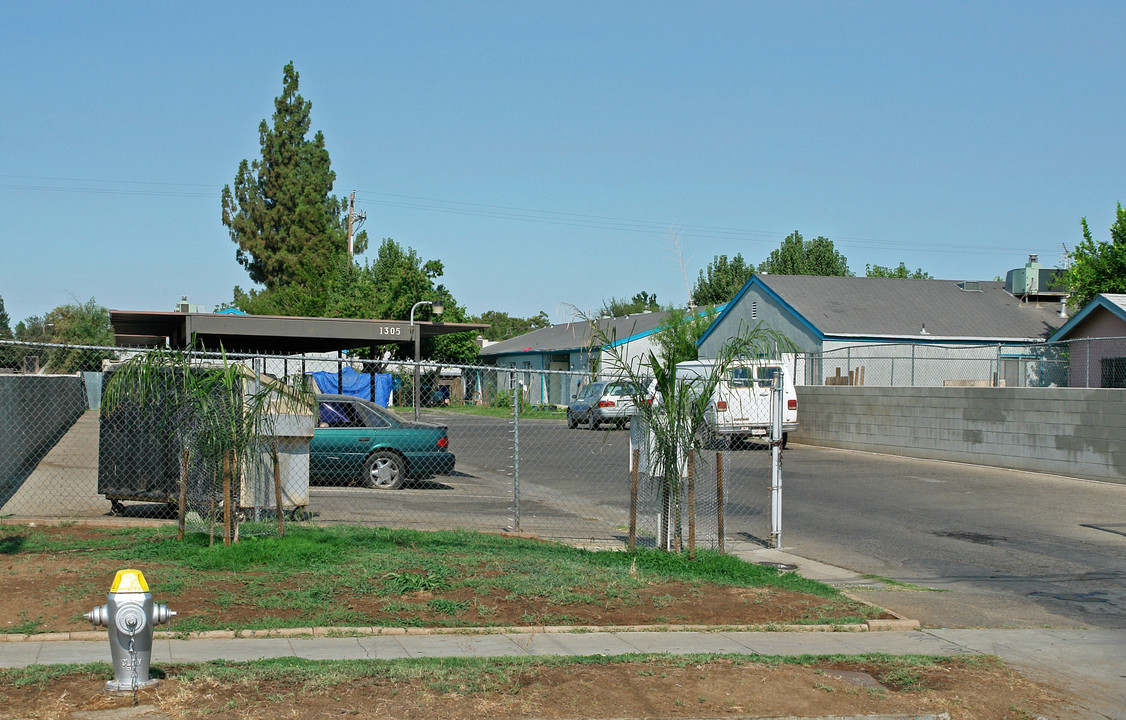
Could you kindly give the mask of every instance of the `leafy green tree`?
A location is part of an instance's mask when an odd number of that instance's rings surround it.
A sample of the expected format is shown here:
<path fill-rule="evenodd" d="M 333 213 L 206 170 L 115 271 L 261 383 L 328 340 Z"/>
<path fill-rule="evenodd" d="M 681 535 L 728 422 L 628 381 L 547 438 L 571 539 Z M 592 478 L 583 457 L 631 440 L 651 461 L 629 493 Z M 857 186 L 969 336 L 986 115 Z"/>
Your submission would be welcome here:
<path fill-rule="evenodd" d="M 654 334 L 654 341 L 660 351 L 659 356 L 666 364 L 671 358 L 671 364 L 698 359 L 698 351 L 697 342 L 711 324 L 718 313 L 713 305 L 701 311 L 692 311 L 681 308 L 672 308 L 668 310 L 657 333 Z"/>
<path fill-rule="evenodd" d="M 283 70 L 283 93 L 276 98 L 272 126 L 264 120 L 259 125 L 260 159 L 240 161 L 233 188 L 225 186 L 222 193 L 222 220 L 238 249 L 235 256 L 248 272 L 252 282 L 265 286 L 265 291 L 247 293 L 235 287 L 235 300 L 245 311 L 257 307 L 262 294 L 279 293 L 267 303 L 281 314 L 300 314 L 301 296 L 325 291 L 323 283 L 313 282 L 335 269 L 340 258 L 347 255 L 346 202 L 330 194 L 335 180 L 322 131 L 309 140 L 311 103 L 298 94 L 299 77 L 291 61 Z M 367 244 L 366 233 L 360 232 L 354 240 L 355 251 L 362 254 Z"/>
<path fill-rule="evenodd" d="M 820 236 L 810 241 L 804 241 L 800 233 L 795 231 L 784 239 L 780 247 L 772 252 L 766 260 L 759 264 L 757 272 L 784 275 L 851 276 L 846 259 L 841 253 L 837 252 L 832 242 L 827 238 Z"/>
<path fill-rule="evenodd" d="M 716 305 L 725 303 L 731 300 L 754 274 L 754 267 L 747 264 L 741 254 L 737 254 L 729 261 L 726 255 L 717 255 L 706 269 L 701 271 L 692 292 L 692 303 L 697 306 Z"/>
<path fill-rule="evenodd" d="M 933 279 L 929 273 L 925 272 L 918 268 L 914 271 L 909 271 L 903 262 L 900 262 L 898 266 L 894 268 L 877 265 L 866 265 L 866 277 L 898 278 L 907 279 Z"/>
<path fill-rule="evenodd" d="M 1068 302 L 1072 309 L 1080 309 L 1101 293 L 1126 293 L 1126 209 L 1118 202 L 1115 222 L 1110 226 L 1110 241 L 1095 241 L 1084 216 L 1081 221 L 1084 240 L 1071 250 L 1067 250 L 1067 267 L 1059 277 L 1068 288 L 1070 294 Z"/>
<path fill-rule="evenodd" d="M 109 310 L 91 298 L 84 303 L 74 303 L 60 306 L 51 311 L 48 316 L 48 322 L 53 325 L 53 342 L 79 345 L 114 346 L 114 336 L 110 323 Z"/>
<path fill-rule="evenodd" d="M 23 342 L 36 343 L 43 343 L 52 342 L 53 330 L 53 326 L 48 325 L 49 321 L 46 317 L 36 316 L 30 316 L 17 323 L 15 330 L 15 339 Z"/>
<path fill-rule="evenodd" d="M 446 322 L 468 322 L 468 315 L 444 285 L 434 282 L 444 274 L 443 262 L 436 260 L 424 261 L 415 250 L 388 238 L 383 240 L 374 260 L 359 266 L 341 255 L 319 276 L 301 269 L 304 280 L 266 292 L 236 293 L 236 302 L 240 308 L 254 314 L 273 314 L 323 317 L 409 320 L 411 308 L 420 300 L 441 301 L 444 306 L 442 317 L 434 319 Z M 457 333 L 424 340 L 420 346 L 423 358 L 451 362 L 471 362 L 479 356 L 479 348 L 475 341 L 476 333 Z M 423 306 L 416 310 L 415 321 L 430 321 L 429 308 Z M 399 350 L 391 345 L 393 356 Z M 358 352 L 358 356 L 367 356 L 366 352 Z M 408 352 L 401 357 L 414 356 Z"/>
<path fill-rule="evenodd" d="M 31 316 L 17 324 L 15 335 L 17 340 L 30 343 L 89 346 L 112 348 L 114 344 L 114 337 L 109 318 L 109 310 L 91 298 L 84 303 L 73 303 L 59 306 L 44 316 Z M 105 351 L 77 348 L 44 347 L 31 349 L 22 348 L 18 359 L 21 363 L 23 355 L 39 355 L 40 366 L 50 373 L 71 373 L 81 371 L 95 371 L 100 369 L 102 360 L 116 357 L 116 352 L 112 350 Z"/>
<path fill-rule="evenodd" d="M 522 318 L 511 316 L 501 311 L 486 311 L 480 315 L 470 318 L 471 322 L 486 324 L 491 326 L 481 334 L 486 340 L 497 341 L 519 336 L 535 330 L 550 327 L 550 320 L 547 314 L 542 311 L 535 316 L 527 318 Z"/>
<path fill-rule="evenodd" d="M 627 315 L 659 310 L 656 294 L 650 295 L 646 290 L 636 294 L 630 299 L 612 297 L 608 300 L 604 300 L 598 315 L 606 317 L 621 317 Z"/>
<path fill-rule="evenodd" d="M 440 318 L 427 316 L 429 308 L 419 307 L 414 317 L 421 322 L 430 319 L 445 322 L 466 322 L 468 318 L 465 308 L 459 305 L 445 285 L 434 282 L 444 274 L 444 266 L 440 260 L 423 260 L 413 248 L 404 248 L 388 237 L 381 245 L 375 261 L 363 269 L 364 285 L 370 286 L 373 292 L 367 294 L 376 297 L 375 314 L 364 316 L 388 319 L 407 320 L 414 304 L 420 301 L 442 301 L 444 309 Z M 424 358 L 442 361 L 463 363 L 474 361 L 480 353 L 475 340 L 476 333 L 457 333 L 435 337 L 422 342 L 421 351 Z"/>

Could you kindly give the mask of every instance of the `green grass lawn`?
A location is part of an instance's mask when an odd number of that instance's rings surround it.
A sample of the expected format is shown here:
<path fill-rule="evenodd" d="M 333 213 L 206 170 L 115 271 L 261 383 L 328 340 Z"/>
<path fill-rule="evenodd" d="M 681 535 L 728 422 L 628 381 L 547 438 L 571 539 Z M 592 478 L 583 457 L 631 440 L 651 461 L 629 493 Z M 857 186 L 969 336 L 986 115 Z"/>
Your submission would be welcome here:
<path fill-rule="evenodd" d="M 799 610 L 769 622 L 816 623 L 860 622 L 878 611 L 849 599 L 831 587 L 798 576 L 709 551 L 700 551 L 695 558 L 649 549 L 628 552 L 584 550 L 557 543 L 464 531 L 428 532 L 347 526 L 315 527 L 290 525 L 284 537 L 252 535 L 252 523 L 244 523 L 241 543 L 209 546 L 206 534 L 194 534 L 177 542 L 174 527 L 124 529 L 0 527 L 0 552 L 11 576 L 36 573 L 36 558 L 64 555 L 68 560 L 64 577 L 41 582 L 45 609 L 105 596 L 102 575 L 127 566 L 142 569 L 156 600 L 182 612 L 173 629 L 180 631 L 325 626 L 432 626 L 631 624 L 634 614 L 648 624 L 692 624 L 691 608 L 723 593 L 723 588 L 765 588 L 804 594 Z M 770 601 L 756 595 L 729 624 L 747 624 Z M 18 626 L 23 633 L 62 629 L 47 620 Z"/>
<path fill-rule="evenodd" d="M 323 689 L 365 678 L 377 678 L 391 682 L 423 679 L 434 689 L 454 690 L 465 693 L 517 690 L 521 674 L 547 668 L 591 666 L 631 663 L 644 670 L 646 666 L 658 671 L 662 668 L 683 668 L 722 662 L 734 665 L 789 666 L 808 667 L 838 663 L 867 666 L 876 674 L 894 679 L 897 685 L 913 689 L 919 671 L 951 664 L 989 669 L 1001 665 L 995 656 L 968 656 L 892 655 L 877 653 L 850 655 L 744 655 L 709 653 L 670 654 L 666 653 L 637 653 L 622 655 L 577 656 L 400 658 L 375 661 L 357 660 L 313 660 L 291 657 L 246 661 L 215 661 L 177 666 L 176 677 L 182 681 L 204 679 L 219 683 L 252 685 L 258 682 L 280 680 L 302 685 L 309 684 Z M 90 674 L 106 680 L 113 678 L 112 668 L 105 662 L 78 664 L 34 665 L 29 667 L 0 669 L 0 684 L 43 687 L 70 675 Z M 158 668 L 154 676 L 166 676 Z"/>

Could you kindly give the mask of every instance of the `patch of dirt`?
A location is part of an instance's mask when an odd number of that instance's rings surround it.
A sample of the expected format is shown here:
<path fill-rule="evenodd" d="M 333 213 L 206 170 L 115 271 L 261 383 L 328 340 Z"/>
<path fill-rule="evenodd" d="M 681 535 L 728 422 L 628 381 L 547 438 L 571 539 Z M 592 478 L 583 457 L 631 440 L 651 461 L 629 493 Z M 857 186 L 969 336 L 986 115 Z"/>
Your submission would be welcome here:
<path fill-rule="evenodd" d="M 716 661 L 700 665 L 679 663 L 676 659 L 658 659 L 647 662 L 512 668 L 506 676 L 483 682 L 490 687 L 468 688 L 453 681 L 414 679 L 393 681 L 385 676 L 362 677 L 327 686 L 272 679 L 221 681 L 208 677 L 181 679 L 179 666 L 163 667 L 165 677 L 156 688 L 138 692 L 138 703 L 155 706 L 169 718 L 201 717 L 217 720 L 232 720 L 256 717 L 318 719 L 348 717 L 360 720 L 380 718 L 467 720 L 485 717 L 495 720 L 515 720 L 531 717 L 553 720 L 596 717 L 631 718 L 754 717 L 827 715 L 948 713 L 953 720 L 1018 720 L 1041 714 L 1055 716 L 1065 700 L 1050 690 L 1023 679 L 996 661 L 953 662 L 911 670 L 911 690 L 888 678 L 904 678 L 895 671 L 863 664 L 835 662 L 831 668 Z M 107 696 L 100 691 L 105 678 L 86 673 L 67 676 L 40 686 L 16 686 L 0 683 L 6 717 L 21 720 L 64 720 L 76 712 L 129 707 L 131 696 Z M 833 670 L 870 675 L 880 686 L 867 688 L 825 672 Z"/>
<path fill-rule="evenodd" d="M 824 598 L 775 588 L 745 588 L 676 581 L 654 583 L 616 598 L 590 590 L 595 602 L 555 603 L 541 597 L 511 597 L 502 588 L 486 592 L 458 586 L 442 591 L 388 595 L 376 586 L 365 592 L 352 591 L 343 582 L 327 604 L 336 616 L 321 616 L 290 603 L 274 602 L 277 607 L 261 607 L 263 597 L 273 593 L 253 584 L 262 574 L 192 571 L 191 580 L 172 592 L 160 590 L 159 583 L 180 570 L 162 564 L 136 563 L 154 590 L 154 600 L 179 613 L 171 629 L 191 618 L 212 627 L 232 629 L 271 626 L 309 626 L 320 625 L 456 627 L 558 625 L 754 625 L 823 622 L 836 617 L 891 617 L 852 602 L 830 602 Z M 0 594 L 0 632 L 66 632 L 92 629 L 81 615 L 106 602 L 106 594 L 119 567 L 80 551 L 25 553 L 0 548 L 0 573 L 7 591 Z M 93 529 L 73 527 L 37 528 L 36 532 L 65 534 L 67 538 L 105 543 L 105 535 Z M 288 579 L 291 588 L 300 587 L 306 578 L 301 573 Z M 6 542 L 19 542 L 9 535 Z"/>

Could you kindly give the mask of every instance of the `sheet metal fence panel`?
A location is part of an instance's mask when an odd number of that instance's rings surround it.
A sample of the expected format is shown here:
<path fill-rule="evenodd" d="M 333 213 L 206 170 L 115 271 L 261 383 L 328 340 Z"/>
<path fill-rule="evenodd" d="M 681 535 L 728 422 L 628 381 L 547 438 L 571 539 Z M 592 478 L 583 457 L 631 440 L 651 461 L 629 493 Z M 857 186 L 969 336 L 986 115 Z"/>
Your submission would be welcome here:
<path fill-rule="evenodd" d="M 541 404 L 535 389 L 552 386 L 576 388 L 590 379 L 578 373 L 476 365 L 420 364 L 423 428 L 411 427 L 414 362 L 374 361 L 338 355 L 271 356 L 226 352 L 206 359 L 245 366 L 246 376 L 297 385 L 309 373 L 376 373 L 391 376 L 389 405 L 404 427 L 397 430 L 431 444 L 444 433 L 449 448 L 415 446 L 378 425 L 378 414 L 353 408 L 354 417 L 316 415 L 312 440 L 297 432 L 278 438 L 279 458 L 275 476 L 271 438 L 237 476 L 231 471 L 231 507 L 243 535 L 277 533 L 276 508 L 280 496 L 284 522 L 369 524 L 391 527 L 519 532 L 601 546 L 622 547 L 628 535 L 631 481 L 628 426 L 569 427 L 563 406 Z M 0 355 L 22 371 L 25 357 L 37 357 L 36 373 L 0 373 L 0 516 L 23 518 L 176 518 L 182 479 L 187 477 L 187 530 L 227 535 L 221 463 L 192 454 L 183 468 L 184 450 L 193 448 L 190 423 L 176 436 L 159 427 L 151 408 L 109 413 L 102 400 L 107 378 L 101 371 L 103 361 L 118 363 L 145 350 L 0 342 Z M 727 538 L 765 543 L 769 535 L 770 454 L 765 443 L 697 454 L 695 458 L 695 526 L 697 547 L 718 546 L 717 474 L 722 466 Z M 656 481 L 640 477 L 638 525 L 643 544 L 653 544 L 659 513 Z M 407 476 L 397 490 L 366 487 L 371 477 L 393 478 L 393 471 L 365 465 L 374 448 L 396 453 Z M 681 507 L 685 543 L 692 508 Z M 376 388 L 384 383 L 352 383 L 350 387 Z M 452 469 L 441 464 L 451 454 L 456 459 Z"/>

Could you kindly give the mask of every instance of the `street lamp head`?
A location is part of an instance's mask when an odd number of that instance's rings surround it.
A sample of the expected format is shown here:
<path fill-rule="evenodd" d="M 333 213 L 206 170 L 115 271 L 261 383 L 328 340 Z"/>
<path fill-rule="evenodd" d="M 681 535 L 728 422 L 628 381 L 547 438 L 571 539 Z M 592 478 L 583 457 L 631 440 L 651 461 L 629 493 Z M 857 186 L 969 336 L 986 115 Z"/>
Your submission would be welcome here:
<path fill-rule="evenodd" d="M 435 315 L 441 315 L 444 310 L 444 305 L 441 300 L 431 301 L 432 313 Z"/>

